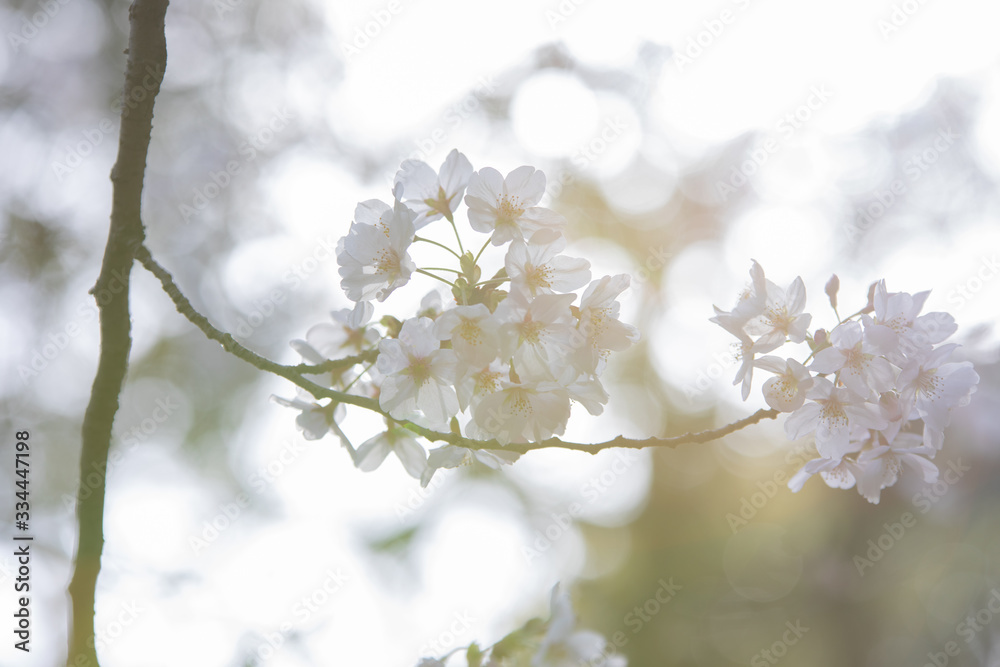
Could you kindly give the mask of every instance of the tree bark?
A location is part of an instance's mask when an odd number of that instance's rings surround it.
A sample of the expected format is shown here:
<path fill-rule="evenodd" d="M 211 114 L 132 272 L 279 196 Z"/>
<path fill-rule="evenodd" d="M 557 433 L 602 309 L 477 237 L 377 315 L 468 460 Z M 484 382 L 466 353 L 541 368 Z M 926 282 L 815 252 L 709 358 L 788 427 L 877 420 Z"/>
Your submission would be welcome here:
<path fill-rule="evenodd" d="M 130 36 L 123 98 L 118 158 L 112 171 L 113 199 L 109 233 L 99 277 L 91 291 L 98 303 L 101 346 L 97 370 L 83 422 L 80 467 L 80 488 L 91 486 L 88 494 L 77 494 L 78 544 L 73 575 L 69 587 L 71 601 L 68 664 L 77 667 L 96 667 L 98 663 L 95 646 L 94 608 L 96 587 L 104 544 L 103 525 L 106 484 L 105 475 L 101 474 L 95 486 L 86 480 L 95 470 L 106 472 L 113 425 L 127 371 L 131 342 L 129 299 L 129 281 L 135 254 L 144 237 L 140 214 L 140 204 L 152 124 L 153 106 L 166 67 L 166 46 L 163 24 L 168 0 L 135 0 L 130 9 Z"/>

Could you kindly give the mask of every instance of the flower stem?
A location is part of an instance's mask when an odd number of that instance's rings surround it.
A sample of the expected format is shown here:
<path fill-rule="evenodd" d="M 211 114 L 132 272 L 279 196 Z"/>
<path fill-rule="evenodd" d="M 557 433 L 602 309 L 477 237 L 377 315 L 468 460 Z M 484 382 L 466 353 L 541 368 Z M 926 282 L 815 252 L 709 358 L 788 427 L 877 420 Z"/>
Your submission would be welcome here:
<path fill-rule="evenodd" d="M 447 251 L 457 258 L 461 259 L 461 255 L 457 253 L 449 247 L 443 244 L 433 240 L 423 237 L 415 236 L 414 239 L 415 242 L 419 241 L 429 243 L 437 246 Z M 457 235 L 457 229 L 456 232 Z"/>
<path fill-rule="evenodd" d="M 487 238 L 487 240 L 477 254 L 474 260 L 474 264 L 478 264 L 479 259 L 485 250 L 490 244 L 491 240 Z"/>
<path fill-rule="evenodd" d="M 417 268 L 415 272 L 423 274 L 435 279 L 448 285 L 455 289 L 456 285 L 454 283 L 446 279 L 431 273 L 426 270 Z"/>
<path fill-rule="evenodd" d="M 452 227 L 456 237 L 459 247 L 461 255 L 464 255 L 465 253 L 461 239 L 455 223 L 453 219 L 449 218 L 449 221 Z"/>

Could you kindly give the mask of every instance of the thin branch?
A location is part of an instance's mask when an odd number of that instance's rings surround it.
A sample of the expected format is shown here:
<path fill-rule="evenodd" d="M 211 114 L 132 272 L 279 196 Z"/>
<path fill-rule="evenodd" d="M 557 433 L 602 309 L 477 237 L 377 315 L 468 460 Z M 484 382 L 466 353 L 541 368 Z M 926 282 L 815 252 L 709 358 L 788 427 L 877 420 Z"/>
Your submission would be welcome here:
<path fill-rule="evenodd" d="M 515 443 L 503 445 L 495 440 L 483 441 L 469 439 L 453 433 L 438 432 L 408 421 L 397 421 L 406 428 L 432 442 L 441 442 L 465 448 L 478 450 L 487 449 L 513 451 L 521 454 L 541 449 L 556 448 L 588 452 L 593 454 L 606 449 L 615 448 L 641 449 L 651 447 L 676 447 L 683 444 L 703 443 L 719 439 L 734 432 L 767 419 L 775 419 L 781 413 L 772 409 L 762 409 L 745 418 L 719 428 L 664 438 L 631 439 L 622 436 L 600 443 L 580 443 L 564 441 L 558 438 L 550 438 L 542 441 L 530 443 Z"/>
<path fill-rule="evenodd" d="M 279 364 L 259 355 L 240 344 L 229 334 L 214 327 L 205 316 L 201 315 L 179 289 L 170 273 L 155 260 L 145 246 L 140 246 L 135 253 L 136 259 L 159 280 L 163 289 L 172 300 L 177 310 L 196 326 L 210 339 L 220 343 L 224 350 L 259 369 L 282 377 L 304 389 L 317 398 L 329 398 L 335 401 L 372 409 L 378 404 L 373 399 L 337 391 L 321 386 L 303 376 L 316 373 L 317 368 L 325 365 L 301 365 L 290 366 Z M 359 357 L 371 359 L 372 351 L 358 356 L 333 361 L 344 366 L 356 364 Z"/>
<path fill-rule="evenodd" d="M 109 233 L 100 273 L 91 292 L 97 300 L 100 317 L 100 355 L 89 402 L 83 420 L 80 465 L 80 488 L 90 485 L 91 493 L 77 495 L 78 543 L 72 578 L 68 588 L 71 600 L 68 664 L 99 666 L 95 645 L 95 594 L 104 543 L 103 526 L 106 486 L 105 476 L 98 475 L 93 479 L 93 470 L 106 470 L 113 425 L 127 371 L 131 344 L 129 285 L 135 249 L 142 243 L 144 232 L 140 218 L 141 198 L 152 124 L 154 102 L 165 70 L 167 57 L 164 24 L 167 0 L 136 0 L 129 9 L 130 31 L 118 154 L 111 176 L 113 191 Z"/>
<path fill-rule="evenodd" d="M 318 364 L 311 364 L 301 363 L 296 365 L 286 366 L 291 371 L 301 375 L 320 374 L 327 372 L 349 368 L 355 365 L 369 363 L 375 360 L 378 355 L 378 349 L 370 349 L 358 354 L 338 359 L 330 359 Z"/>
<path fill-rule="evenodd" d="M 266 359 L 249 350 L 234 340 L 231 335 L 218 330 L 202 315 L 196 311 L 190 302 L 180 291 L 169 273 L 157 262 L 143 245 L 136 253 L 136 258 L 159 279 L 164 290 L 174 302 L 176 309 L 211 339 L 221 343 L 224 350 L 261 370 L 272 373 L 289 380 L 318 398 L 330 398 L 335 401 L 355 405 L 376 412 L 387 418 L 392 417 L 379 406 L 378 400 L 329 389 L 304 378 L 299 366 L 285 366 Z M 602 450 L 615 447 L 638 449 L 649 447 L 675 447 L 682 444 L 706 442 L 717 439 L 765 419 L 775 419 L 779 411 L 762 409 L 750 416 L 721 428 L 666 438 L 631 439 L 620 437 L 601 443 L 575 443 L 553 438 L 538 442 L 502 445 L 495 440 L 485 441 L 469 439 L 453 433 L 438 432 L 410 421 L 393 419 L 404 427 L 432 442 L 442 442 L 470 449 L 499 449 L 521 453 L 546 448 L 559 448 L 595 453 Z M 357 356 L 336 361 L 357 363 Z"/>

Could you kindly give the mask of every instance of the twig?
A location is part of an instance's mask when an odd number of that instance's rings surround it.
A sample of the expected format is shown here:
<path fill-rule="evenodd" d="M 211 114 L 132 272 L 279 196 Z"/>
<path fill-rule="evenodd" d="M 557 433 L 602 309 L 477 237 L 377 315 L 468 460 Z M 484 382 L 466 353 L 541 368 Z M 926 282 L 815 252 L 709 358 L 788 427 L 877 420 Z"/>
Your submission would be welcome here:
<path fill-rule="evenodd" d="M 306 379 L 303 375 L 313 373 L 316 366 L 288 366 L 275 363 L 249 350 L 233 339 L 231 335 L 217 329 L 197 311 L 178 287 L 170 274 L 153 257 L 143 245 L 136 251 L 136 259 L 158 278 L 164 290 L 175 304 L 177 310 L 202 331 L 207 337 L 220 343 L 224 350 L 261 370 L 272 373 L 289 380 L 317 398 L 330 398 L 337 402 L 355 405 L 378 413 L 389 419 L 389 414 L 383 410 L 375 399 L 329 389 Z M 610 448 L 675 447 L 682 444 L 708 442 L 764 420 L 777 418 L 779 411 L 762 409 L 748 417 L 717 429 L 664 438 L 630 439 L 621 436 L 602 443 L 575 443 L 553 438 L 538 442 L 502 445 L 495 440 L 483 441 L 470 439 L 454 433 L 438 432 L 410 421 L 393 419 L 404 427 L 432 442 L 442 442 L 470 449 L 502 449 L 519 453 L 548 448 L 560 448 L 594 453 Z M 372 351 L 355 356 L 328 362 L 343 367 L 357 363 L 370 354 L 373 360 L 378 352 Z"/>
<path fill-rule="evenodd" d="M 279 364 L 259 355 L 242 345 L 229 334 L 214 327 L 208 319 L 196 310 L 184 294 L 179 289 L 170 273 L 155 260 L 145 246 L 140 246 L 135 253 L 136 259 L 159 280 L 163 289 L 173 302 L 177 310 L 204 333 L 206 337 L 220 343 L 225 351 L 261 370 L 283 377 L 304 389 L 317 398 L 329 398 L 335 401 L 379 411 L 374 399 L 338 391 L 324 387 L 303 376 L 315 373 L 327 364 L 315 365 L 302 364 L 293 366 Z M 374 359 L 378 351 L 370 351 L 359 355 L 330 361 L 334 368 L 349 367 L 359 362 Z"/>

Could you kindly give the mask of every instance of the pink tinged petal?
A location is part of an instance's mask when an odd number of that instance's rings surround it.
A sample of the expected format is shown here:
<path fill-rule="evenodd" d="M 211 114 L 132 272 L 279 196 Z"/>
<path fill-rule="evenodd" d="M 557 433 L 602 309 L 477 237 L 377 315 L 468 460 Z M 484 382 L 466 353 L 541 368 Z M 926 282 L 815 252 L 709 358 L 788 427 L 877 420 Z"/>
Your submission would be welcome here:
<path fill-rule="evenodd" d="M 430 382 L 426 382 L 419 388 L 417 406 L 432 424 L 438 426 L 446 424 L 451 417 L 458 413 L 459 408 L 456 393 L 452 387 Z"/>
<path fill-rule="evenodd" d="M 298 340 L 292 340 L 289 345 L 303 358 L 304 362 L 311 364 L 318 364 L 327 360 L 322 354 L 306 341 Z M 317 327 L 313 327 L 310 332 L 315 328 Z"/>
<path fill-rule="evenodd" d="M 750 395 L 751 388 L 753 365 L 752 356 L 749 355 L 744 358 L 743 368 L 745 368 L 741 392 L 742 398 L 745 402 Z"/>
<path fill-rule="evenodd" d="M 379 200 L 374 199 L 361 202 L 355 207 L 354 220 L 358 223 L 373 226 L 377 225 L 381 220 L 382 216 L 391 211 L 390 206 Z"/>
<path fill-rule="evenodd" d="M 466 203 L 470 205 L 468 201 L 469 198 L 477 199 L 495 208 L 500 201 L 504 193 L 504 177 L 495 169 L 486 167 L 471 175 L 467 190 Z"/>
<path fill-rule="evenodd" d="M 590 262 L 584 259 L 564 256 L 556 256 L 549 263 L 554 275 L 550 283 L 551 288 L 558 292 L 568 292 L 576 290 L 589 282 L 591 278 Z"/>
<path fill-rule="evenodd" d="M 786 372 L 787 368 L 787 363 L 785 358 L 769 355 L 760 358 L 755 361 L 755 366 L 764 370 L 778 374 L 782 374 Z"/>
<path fill-rule="evenodd" d="M 833 329 L 830 335 L 830 340 L 834 347 L 848 350 L 853 348 L 857 345 L 862 342 L 863 332 L 860 323 L 854 321 L 850 321 L 839 325 Z"/>
<path fill-rule="evenodd" d="M 805 483 L 812 475 L 812 473 L 806 472 L 805 467 L 796 472 L 788 482 L 787 486 L 791 491 L 796 493 L 802 489 Z"/>
<path fill-rule="evenodd" d="M 888 294 L 886 288 L 885 280 L 883 279 L 876 283 L 874 298 L 874 307 L 877 319 L 884 322 L 887 318 Z"/>
<path fill-rule="evenodd" d="M 425 317 L 411 318 L 405 321 L 400 331 L 398 339 L 406 348 L 408 356 L 420 358 L 427 357 L 440 347 L 439 340 L 433 335 L 434 321 Z"/>
<path fill-rule="evenodd" d="M 860 476 L 857 481 L 857 486 L 859 493 L 867 499 L 870 503 L 879 504 L 881 491 L 888 479 L 889 471 L 883 456 L 865 463 L 862 467 Z"/>
<path fill-rule="evenodd" d="M 943 447 L 944 441 L 944 437 L 943 430 L 935 428 L 929 424 L 925 422 L 923 432 L 923 441 L 924 445 L 935 450 L 939 450 Z"/>
<path fill-rule="evenodd" d="M 808 329 L 811 322 L 811 314 L 805 314 L 797 317 L 793 320 L 788 329 L 788 337 L 791 342 L 796 343 L 800 343 L 804 341 L 808 333 Z"/>
<path fill-rule="evenodd" d="M 609 396 L 600 381 L 596 379 L 592 379 L 574 383 L 567 386 L 570 398 L 582 404 L 591 415 L 599 415 L 603 413 L 604 405 L 609 401 Z"/>
<path fill-rule="evenodd" d="M 398 437 L 393 444 L 393 449 L 408 474 L 415 479 L 421 479 L 424 472 L 427 467 L 427 456 L 424 449 L 413 438 L 403 435 Z"/>
<path fill-rule="evenodd" d="M 508 174 L 504 182 L 504 193 L 519 197 L 521 206 L 525 208 L 538 204 L 544 194 L 546 179 L 544 173 L 530 166 L 523 166 L 515 169 Z"/>
<path fill-rule="evenodd" d="M 467 157 L 454 148 L 446 158 L 440 169 L 440 185 L 448 196 L 452 198 L 452 210 L 456 209 L 459 203 L 473 172 L 473 167 Z"/>
<path fill-rule="evenodd" d="M 863 374 L 859 369 L 853 366 L 846 366 L 841 370 L 840 379 L 844 385 L 858 396 L 866 399 L 870 397 L 872 393 L 871 387 L 869 387 Z"/>
<path fill-rule="evenodd" d="M 912 315 L 915 316 L 920 312 L 930 293 L 930 289 L 926 291 L 920 292 L 912 296 Z"/>
<path fill-rule="evenodd" d="M 865 324 L 864 337 L 866 345 L 873 353 L 883 355 L 890 354 L 896 351 L 899 345 L 899 337 L 897 333 L 887 326 L 876 324 L 867 316 L 863 316 Z"/>
<path fill-rule="evenodd" d="M 840 459 L 835 459 L 818 458 L 809 461 L 788 481 L 788 488 L 794 492 L 798 492 L 809 478 L 815 474 L 830 470 L 840 465 Z"/>
<path fill-rule="evenodd" d="M 354 329 L 359 329 L 366 324 L 371 318 L 374 312 L 374 305 L 369 302 L 358 302 L 351 312 L 348 321 L 348 326 Z"/>
<path fill-rule="evenodd" d="M 752 266 L 749 273 L 756 293 L 761 295 L 766 294 L 766 280 L 763 268 L 758 263 L 756 260 L 752 260 Z"/>
<path fill-rule="evenodd" d="M 379 354 L 377 358 L 376 365 L 379 371 L 385 375 L 391 375 L 404 369 L 408 364 L 408 359 L 403 349 L 403 343 L 396 339 L 382 339 L 379 344 Z"/>
<path fill-rule="evenodd" d="M 303 437 L 308 440 L 317 440 L 325 436 L 329 429 L 329 424 L 325 413 L 319 409 L 311 408 L 302 412 L 296 419 L 297 426 L 303 430 Z"/>
<path fill-rule="evenodd" d="M 791 285 L 785 295 L 785 302 L 788 312 L 793 315 L 797 315 L 803 311 L 806 301 L 806 292 L 802 277 L 797 277 Z"/>
<path fill-rule="evenodd" d="M 808 368 L 814 372 L 824 374 L 836 372 L 842 368 L 846 361 L 846 357 L 842 350 L 835 347 L 830 347 L 819 351 Z"/>
<path fill-rule="evenodd" d="M 364 472 L 372 472 L 378 468 L 393 449 L 388 439 L 388 433 L 382 433 L 371 438 L 358 447 L 355 456 L 355 463 L 356 467 Z"/>
<path fill-rule="evenodd" d="M 400 168 L 395 175 L 394 184 L 403 184 L 402 198 L 409 200 L 415 200 L 422 204 L 423 200 L 436 197 L 438 193 L 438 178 L 432 167 L 420 160 L 410 159 L 403 161 Z"/>
<path fill-rule="evenodd" d="M 778 375 L 767 380 L 764 384 L 762 390 L 766 401 L 770 407 L 781 412 L 793 412 L 804 405 L 805 398 L 804 393 L 797 390 L 795 383 L 786 376 Z"/>
<path fill-rule="evenodd" d="M 380 407 L 398 419 L 404 418 L 410 410 L 409 404 L 413 404 L 413 395 L 416 390 L 416 386 L 410 377 L 393 375 L 385 378 L 380 389 L 379 398 Z"/>
<path fill-rule="evenodd" d="M 936 344 L 941 342 L 951 336 L 957 329 L 957 325 L 950 314 L 942 312 L 932 312 L 920 317 L 915 320 L 913 327 L 914 332 L 918 332 L 926 341 L 932 344 Z"/>
<path fill-rule="evenodd" d="M 938 479 L 939 469 L 933 462 L 922 456 L 907 453 L 902 456 L 903 462 L 914 468 L 917 473 L 920 474 L 924 482 L 930 484 L 935 483 Z"/>
<path fill-rule="evenodd" d="M 518 219 L 519 226 L 523 230 L 522 234 L 525 238 L 534 240 L 534 234 L 543 234 L 543 238 L 555 230 L 561 230 L 566 227 L 567 221 L 562 215 L 548 208 L 535 206 L 526 209 Z"/>
<path fill-rule="evenodd" d="M 886 391 L 893 387 L 895 380 L 895 373 L 890 363 L 885 359 L 881 357 L 875 357 L 869 360 L 867 369 L 868 373 L 869 382 L 872 388 L 881 393 Z"/>
<path fill-rule="evenodd" d="M 326 323 L 322 323 L 312 327 L 307 331 L 306 338 L 311 346 L 321 357 L 321 361 L 313 361 L 309 363 L 319 363 L 323 360 L 339 357 L 343 345 L 347 342 L 347 333 L 342 325 L 337 325 Z M 369 305 L 369 302 L 358 302 Z"/>
<path fill-rule="evenodd" d="M 852 425 L 879 430 L 888 426 L 888 422 L 877 405 L 865 402 L 860 405 L 844 405 L 843 410 L 847 415 Z"/>
<path fill-rule="evenodd" d="M 838 465 L 832 466 L 827 470 L 823 470 L 819 473 L 829 488 L 847 489 L 855 487 L 856 479 L 849 466 L 847 461 L 841 461 Z"/>

